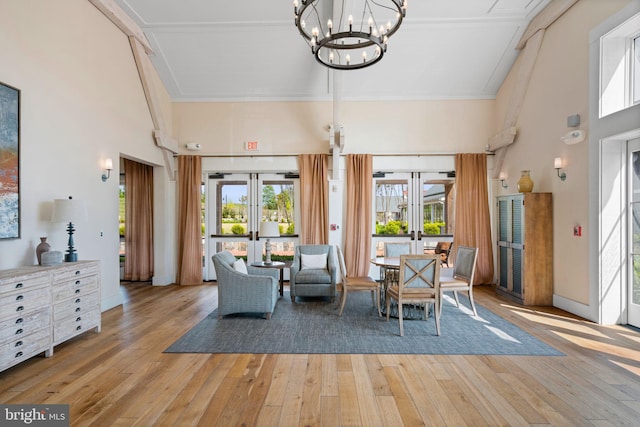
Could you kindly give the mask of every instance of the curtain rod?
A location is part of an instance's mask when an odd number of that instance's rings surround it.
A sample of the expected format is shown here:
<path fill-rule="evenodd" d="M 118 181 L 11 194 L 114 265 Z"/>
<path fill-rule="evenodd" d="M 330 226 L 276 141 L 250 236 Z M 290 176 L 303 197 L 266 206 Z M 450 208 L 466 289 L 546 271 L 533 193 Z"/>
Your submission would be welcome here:
<path fill-rule="evenodd" d="M 331 155 L 331 153 L 300 153 L 296 154 L 232 154 L 224 155 L 226 154 L 210 155 L 199 155 L 203 158 L 239 158 L 284 157 L 296 157 L 302 154 L 326 154 Z M 447 156 L 449 157 L 454 156 L 459 153 L 376 153 L 371 155 L 374 157 L 432 157 Z M 484 152 L 490 157 L 496 154 L 493 152 Z M 365 153 L 348 153 L 340 155 L 353 154 L 367 154 Z M 179 157 L 181 154 L 174 154 L 174 157 Z M 480 153 L 464 153 L 467 154 L 482 154 Z"/>

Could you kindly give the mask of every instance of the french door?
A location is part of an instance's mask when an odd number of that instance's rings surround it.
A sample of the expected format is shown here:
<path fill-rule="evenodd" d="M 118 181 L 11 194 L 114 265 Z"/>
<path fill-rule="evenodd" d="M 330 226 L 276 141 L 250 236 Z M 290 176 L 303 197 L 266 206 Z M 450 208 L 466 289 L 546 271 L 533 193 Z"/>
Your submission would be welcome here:
<path fill-rule="evenodd" d="M 206 204 L 205 214 L 206 258 L 204 273 L 205 280 L 216 280 L 215 269 L 210 261 L 213 254 L 227 249 L 238 258 L 243 258 L 249 264 L 263 260 L 265 239 L 259 239 L 259 224 L 264 221 L 278 221 L 281 237 L 271 238 L 272 250 L 272 259 L 286 261 L 293 257 L 293 250 L 298 238 L 295 228 L 298 204 L 297 198 L 299 181 L 297 177 L 278 174 L 238 173 L 226 174 L 208 174 L 205 184 Z"/>
<path fill-rule="evenodd" d="M 452 225 L 452 215 L 453 179 L 444 179 L 440 173 L 416 172 L 411 173 L 378 173 L 374 175 L 373 189 L 374 193 L 373 197 L 374 221 L 372 244 L 375 256 L 382 256 L 384 251 L 384 244 L 388 242 L 411 242 L 411 253 L 420 254 L 433 249 L 438 241 L 451 241 L 453 232 Z"/>
<path fill-rule="evenodd" d="M 629 189 L 628 200 L 629 206 L 628 247 L 630 248 L 629 257 L 627 264 L 629 266 L 628 279 L 627 305 L 628 317 L 628 324 L 632 325 L 636 327 L 640 327 L 640 139 L 628 140 L 629 182 Z"/>

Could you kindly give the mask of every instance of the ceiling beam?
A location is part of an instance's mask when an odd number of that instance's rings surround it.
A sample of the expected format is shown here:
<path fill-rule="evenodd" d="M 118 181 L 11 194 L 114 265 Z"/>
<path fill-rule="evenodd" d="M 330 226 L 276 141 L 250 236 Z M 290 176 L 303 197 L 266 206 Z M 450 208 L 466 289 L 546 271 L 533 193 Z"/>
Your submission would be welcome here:
<path fill-rule="evenodd" d="M 494 159 L 494 179 L 498 179 L 506 153 L 508 146 L 515 141 L 515 131 L 518 119 L 525 97 L 530 79 L 533 72 L 538 54 L 545 32 L 544 30 L 538 30 L 527 42 L 519 60 L 519 68 L 513 91 L 509 100 L 508 108 L 505 117 L 502 131 L 489 140 L 489 151 L 491 151 L 491 144 L 494 143 L 494 149 L 499 150 L 498 154 Z M 499 146 L 497 142 L 501 143 Z"/>
<path fill-rule="evenodd" d="M 551 0 L 547 6 L 531 20 L 527 28 L 523 34 L 516 47 L 516 49 L 521 50 L 524 48 L 530 38 L 540 30 L 544 30 L 547 28 L 561 16 L 579 0 Z"/>
<path fill-rule="evenodd" d="M 176 140 L 170 137 L 166 131 L 166 127 L 160 105 L 156 87 L 153 83 L 152 77 L 153 67 L 150 60 L 143 47 L 136 38 L 130 36 L 129 38 L 134 58 L 138 71 L 154 128 L 154 139 L 157 146 L 162 149 L 166 168 L 170 180 L 175 180 L 175 167 L 173 154 L 178 153 L 178 144 Z"/>
<path fill-rule="evenodd" d="M 88 0 L 98 9 L 118 27 L 125 34 L 130 37 L 134 37 L 143 46 L 146 53 L 149 54 L 154 54 L 153 50 L 140 27 L 116 4 L 114 0 Z"/>

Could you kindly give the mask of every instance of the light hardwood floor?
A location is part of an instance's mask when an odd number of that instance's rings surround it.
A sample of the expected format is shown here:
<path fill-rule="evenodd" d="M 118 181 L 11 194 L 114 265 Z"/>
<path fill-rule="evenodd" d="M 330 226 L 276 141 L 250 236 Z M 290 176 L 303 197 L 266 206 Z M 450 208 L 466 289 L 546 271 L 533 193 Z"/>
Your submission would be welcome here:
<path fill-rule="evenodd" d="M 541 426 L 605 426 L 640 425 L 640 332 L 625 326 L 598 326 L 552 308 L 536 309 L 517 305 L 496 297 L 491 287 L 476 287 L 476 301 L 566 354 L 562 357 L 385 355 L 301 355 L 165 354 L 161 352 L 216 307 L 217 294 L 215 285 L 192 287 L 155 287 L 131 284 L 121 287 L 125 304 L 104 313 L 102 333 L 89 332 L 57 347 L 52 358 L 35 357 L 0 374 L 0 403 L 69 403 L 73 426 L 190 426 L 194 425 L 211 426 L 404 426 L 427 425 L 470 426 Z"/>

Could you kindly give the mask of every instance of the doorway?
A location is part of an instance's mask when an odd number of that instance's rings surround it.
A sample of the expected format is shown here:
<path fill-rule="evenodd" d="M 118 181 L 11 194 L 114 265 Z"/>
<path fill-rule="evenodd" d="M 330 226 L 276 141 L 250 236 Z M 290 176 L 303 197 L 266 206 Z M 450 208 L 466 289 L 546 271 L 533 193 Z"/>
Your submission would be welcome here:
<path fill-rule="evenodd" d="M 630 249 L 627 262 L 628 267 L 627 292 L 627 310 L 628 314 L 627 318 L 628 324 L 636 327 L 640 327 L 640 138 L 628 141 L 627 151 L 628 165 L 628 193 L 627 197 L 628 203 L 628 246 Z"/>
<path fill-rule="evenodd" d="M 259 239 L 259 224 L 264 221 L 276 221 L 279 225 L 280 237 L 271 238 L 272 260 L 286 262 L 292 260 L 295 246 L 299 241 L 296 226 L 299 222 L 299 214 L 296 208 L 299 204 L 299 177 L 294 174 L 222 173 L 210 173 L 205 182 L 206 206 L 205 213 L 206 259 L 210 260 L 212 255 L 223 250 L 229 251 L 237 258 L 242 258 L 249 264 L 262 260 L 265 253 L 264 248 L 265 239 Z M 204 269 L 204 280 L 216 280 L 215 271 L 211 262 L 206 262 Z"/>

